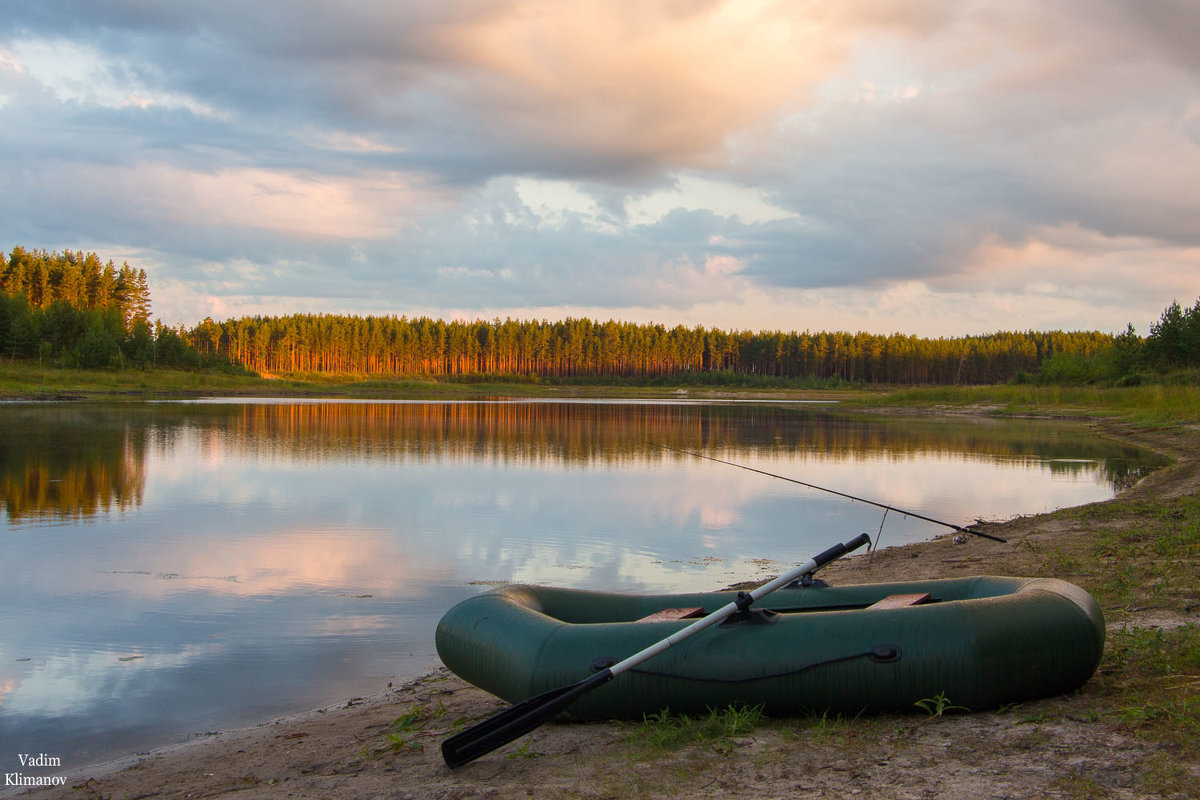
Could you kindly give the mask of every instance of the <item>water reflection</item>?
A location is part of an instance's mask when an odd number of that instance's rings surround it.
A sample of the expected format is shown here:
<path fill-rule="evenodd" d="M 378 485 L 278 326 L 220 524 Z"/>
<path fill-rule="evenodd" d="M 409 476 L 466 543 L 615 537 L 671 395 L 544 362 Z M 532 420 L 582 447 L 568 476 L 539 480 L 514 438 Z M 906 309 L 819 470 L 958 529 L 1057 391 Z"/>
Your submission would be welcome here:
<path fill-rule="evenodd" d="M 0 499 L 10 523 L 49 515 L 68 520 L 134 507 L 143 501 L 148 452 L 165 455 L 186 447 L 203 466 L 238 457 L 312 465 L 407 458 L 422 461 L 487 460 L 509 464 L 600 465 L 607 467 L 690 458 L 663 448 L 694 450 L 737 461 L 772 452 L 815 458 L 822 464 L 880 458 L 901 466 L 917 457 L 969 453 L 980 458 L 1037 466 L 1053 475 L 1094 473 L 1115 489 L 1124 488 L 1158 464 L 1136 448 L 1102 440 L 1082 425 L 1057 427 L 1034 436 L 1027 421 L 974 420 L 957 422 L 803 413 L 794 407 L 767 405 L 540 403 L 527 402 L 439 403 L 275 402 L 140 404 L 121 406 L 22 406 L 6 409 L 0 423 Z"/>
<path fill-rule="evenodd" d="M 77 763 L 380 690 L 387 681 L 412 676 L 433 663 L 432 630 L 443 610 L 492 581 L 527 581 L 627 591 L 698 590 L 759 576 L 880 524 L 880 510 L 676 452 L 705 453 L 961 523 L 979 516 L 1009 516 L 1100 499 L 1159 463 L 1144 452 L 1095 437 L 1083 426 L 1007 421 L 944 421 L 849 417 L 772 404 L 578 403 L 342 403 L 276 402 L 85 404 L 0 407 L 0 499 L 7 523 L 0 531 L 0 742 L 0 769 L 18 752 L 52 752 Z M 885 545 L 936 535 L 940 530 L 892 515 L 884 533 Z"/>
<path fill-rule="evenodd" d="M 46 515 L 65 520 L 77 519 L 112 510 L 129 509 L 141 503 L 145 481 L 145 464 L 150 428 L 114 416 L 103 410 L 74 406 L 15 406 L 3 409 L 0 419 L 0 501 L 10 522 Z"/>

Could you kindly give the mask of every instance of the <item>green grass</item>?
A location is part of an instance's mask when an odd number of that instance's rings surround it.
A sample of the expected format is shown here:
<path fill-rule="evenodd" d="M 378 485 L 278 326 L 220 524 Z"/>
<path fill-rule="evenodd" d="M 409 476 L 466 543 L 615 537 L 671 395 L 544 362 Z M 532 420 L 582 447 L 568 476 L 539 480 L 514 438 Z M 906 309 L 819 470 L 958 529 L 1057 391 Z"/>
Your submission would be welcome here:
<path fill-rule="evenodd" d="M 427 729 L 428 724 L 445 716 L 447 710 L 439 698 L 437 707 L 431 709 L 423 704 L 416 704 L 394 720 L 383 735 L 383 742 L 366 742 L 362 750 L 364 759 L 369 760 L 386 753 L 399 754 L 408 751 L 420 752 L 424 750 L 424 742 L 433 737 L 440 735 L 440 731 L 432 731 Z"/>
<path fill-rule="evenodd" d="M 1199 603 L 1194 575 L 1200 568 L 1200 497 L 1123 499 L 1055 512 L 1076 519 L 1091 529 L 1092 535 L 1085 549 L 1068 549 L 1066 545 L 1047 548 L 1041 555 L 1043 564 L 1040 574 L 1065 578 L 1081 585 L 1095 596 L 1107 615 L 1120 614 L 1138 608 L 1164 608 L 1186 613 Z"/>
<path fill-rule="evenodd" d="M 1114 669 L 1125 669 L 1135 668 L 1145 676 L 1154 677 L 1191 675 L 1200 681 L 1200 625 L 1190 624 L 1167 631 L 1157 628 L 1131 628 L 1114 632 L 1109 643 L 1108 651 L 1109 663 Z"/>
<path fill-rule="evenodd" d="M 145 397 L 214 395 L 277 397 L 350 397 L 357 398 L 549 395 L 555 391 L 547 387 L 501 384 L 440 382 L 416 378 L 387 380 L 353 375 L 301 375 L 269 380 L 252 374 L 244 375 L 164 369 L 86 370 L 46 367 L 23 363 L 0 362 L 0 397 L 36 399 L 133 398 Z"/>
<path fill-rule="evenodd" d="M 1191 619 L 1200 608 L 1200 594 L 1195 576 L 1200 569 L 1200 496 L 1126 498 L 1057 512 L 1081 522 L 1091 535 L 1045 549 L 1041 574 L 1063 578 L 1084 587 L 1097 599 L 1109 623 L 1140 619 L 1134 613 L 1163 614 L 1164 618 Z M 1194 623 L 1168 627 L 1129 627 L 1110 629 L 1098 672 L 1070 702 L 1072 718 L 1103 722 L 1192 758 L 1200 757 L 1200 626 Z"/>
<path fill-rule="evenodd" d="M 28 362 L 0 361 L 0 397 L 37 399 L 120 398 L 215 394 L 274 397 L 344 397 L 368 399 L 440 397 L 660 397 L 673 396 L 682 390 L 696 397 L 745 393 L 793 398 L 798 396 L 836 399 L 860 393 L 856 391 L 831 391 L 802 382 L 754 381 L 730 384 L 663 380 L 645 381 L 541 379 L 509 375 L 485 376 L 406 376 L 388 377 L 348 374 L 298 373 L 266 378 L 257 375 L 166 369 L 121 369 L 87 370 L 43 366 Z"/>
<path fill-rule="evenodd" d="M 853 407 L 892 407 L 963 406 L 987 405 L 1004 414 L 1029 414 L 1088 417 L 1120 417 L 1139 425 L 1155 425 L 1200 422 L 1200 387 L 1188 385 L 1154 385 L 1114 388 L 1019 385 L 957 386 L 904 388 L 852 397 L 844 404 Z"/>
<path fill-rule="evenodd" d="M 671 750 L 694 744 L 709 744 L 720 752 L 731 752 L 736 739 L 751 732 L 766 719 L 761 706 L 747 707 L 729 706 L 720 710 L 712 709 L 705 715 L 696 716 L 671 714 L 667 709 L 644 717 L 642 722 L 635 725 L 629 735 L 627 740 L 654 750 Z"/>
<path fill-rule="evenodd" d="M 1111 635 L 1095 684 L 1095 692 L 1102 718 L 1121 729 L 1170 747 L 1193 758 L 1200 756 L 1200 625 L 1190 624 L 1168 630 L 1135 628 L 1117 631 Z"/>
<path fill-rule="evenodd" d="M 245 393 L 267 382 L 256 376 L 209 372 L 197 372 L 168 369 L 87 370 L 39 366 L 35 364 L 2 362 L 0 366 L 0 397 L 49 398 L 70 398 L 92 396 L 149 396 L 185 393 L 220 392 Z"/>
<path fill-rule="evenodd" d="M 966 707 L 954 704 L 948 696 L 942 691 L 930 698 L 926 698 L 915 702 L 914 705 L 927 713 L 930 717 L 940 717 L 951 712 L 965 712 L 970 710 Z"/>

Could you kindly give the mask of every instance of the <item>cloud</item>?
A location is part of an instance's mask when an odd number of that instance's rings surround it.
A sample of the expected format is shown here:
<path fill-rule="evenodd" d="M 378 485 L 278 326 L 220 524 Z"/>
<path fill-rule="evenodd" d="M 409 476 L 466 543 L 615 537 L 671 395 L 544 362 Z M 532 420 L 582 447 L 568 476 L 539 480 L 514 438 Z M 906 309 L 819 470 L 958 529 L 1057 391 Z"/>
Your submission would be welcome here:
<path fill-rule="evenodd" d="M 57 67 L 39 57 L 41 79 L 51 86 L 78 85 L 97 95 L 132 91 L 110 88 L 118 76 L 145 94 L 188 98 L 193 107 L 245 118 L 302 119 L 354 135 L 381 134 L 390 145 L 412 153 L 409 163 L 426 159 L 458 179 L 472 174 L 477 181 L 516 170 L 557 177 L 622 179 L 659 172 L 665 166 L 718 166 L 727 135 L 775 114 L 780 103 L 794 103 L 845 56 L 849 38 L 830 35 L 806 4 L 773 3 L 583 2 L 564 5 L 550 0 L 521 0 L 510 3 L 308 3 L 295 14 L 241 3 L 176 4 L 171 10 L 148 10 L 136 3 L 69 4 L 55 11 L 29 10 L 15 21 L 24 50 L 59 54 Z"/>
<path fill-rule="evenodd" d="M 456 84 L 452 95 L 463 104 L 480 109 L 513 149 L 544 153 L 544 169 L 566 176 L 613 179 L 661 169 L 663 165 L 703 167 L 717 165 L 726 135 L 771 115 L 777 105 L 813 84 L 836 57 L 815 32 L 769 6 L 739 14 L 738 4 L 628 4 L 594 1 L 578 3 L 527 2 L 515 5 L 505 14 L 453 30 L 447 37 L 463 73 L 473 73 L 478 80 Z"/>
<path fill-rule="evenodd" d="M 146 4 L 116 1 L 19 5 L 0 41 L 0 146 L 15 156 L 0 163 L 0 213 L 8 245 L 95 249 L 106 257 L 135 254 L 149 270 L 158 310 L 191 322 L 221 307 L 235 313 L 307 310 L 449 314 L 523 308 L 540 317 L 562 308 L 591 308 L 622 317 L 655 312 L 717 326 L 771 315 L 732 304 L 843 295 L 871 300 L 917 285 L 940 297 L 995 291 L 1053 323 L 1055 297 L 1064 320 L 1111 329 L 1109 295 L 1153 267 L 1157 278 L 1138 284 L 1142 315 L 1156 313 L 1171 297 L 1151 297 L 1151 286 L 1188 288 L 1200 245 L 1200 101 L 1196 95 L 1200 14 L 1193 3 L 1083 2 L 880 0 L 849 4 L 761 0 L 557 3 L 550 0 L 302 3 L 289 8 L 230 2 Z M 1043 274 L 1074 275 L 1075 299 L 995 281 L 1028 260 Z M 1005 327 L 1002 302 L 983 328 Z"/>

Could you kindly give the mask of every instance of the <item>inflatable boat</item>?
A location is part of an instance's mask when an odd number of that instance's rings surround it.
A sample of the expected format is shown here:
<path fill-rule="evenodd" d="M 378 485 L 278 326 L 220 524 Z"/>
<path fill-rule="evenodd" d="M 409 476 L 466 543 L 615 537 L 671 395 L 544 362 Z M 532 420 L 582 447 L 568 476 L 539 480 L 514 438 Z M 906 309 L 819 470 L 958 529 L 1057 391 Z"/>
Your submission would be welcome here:
<path fill-rule="evenodd" d="M 573 701 L 565 713 L 577 719 L 638 718 L 664 709 L 690 715 L 733 705 L 761 706 L 767 715 L 780 716 L 827 712 L 849 714 L 914 710 L 915 704 L 934 699 L 973 711 L 1073 691 L 1089 679 L 1099 662 L 1105 635 L 1104 619 L 1096 602 L 1085 590 L 1059 579 L 979 577 L 865 585 L 786 587 L 629 670 Z M 513 704 L 583 679 L 673 634 L 738 597 L 736 592 L 646 596 L 523 585 L 508 585 L 463 601 L 447 612 L 436 629 L 436 647 L 443 664 L 463 679 Z"/>

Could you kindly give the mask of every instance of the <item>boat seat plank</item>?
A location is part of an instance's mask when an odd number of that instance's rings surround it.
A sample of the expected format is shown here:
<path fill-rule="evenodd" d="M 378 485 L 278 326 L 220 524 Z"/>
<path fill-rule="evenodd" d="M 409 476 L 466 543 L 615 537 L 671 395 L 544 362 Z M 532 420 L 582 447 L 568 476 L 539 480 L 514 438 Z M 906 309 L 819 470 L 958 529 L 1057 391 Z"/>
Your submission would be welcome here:
<path fill-rule="evenodd" d="M 914 593 L 910 594 L 897 594 L 888 596 L 867 607 L 868 610 L 873 609 L 889 609 L 906 607 L 925 603 L 929 601 L 931 596 L 930 593 Z"/>
<path fill-rule="evenodd" d="M 656 622 L 685 619 L 693 618 L 703 616 L 703 607 L 684 607 L 682 608 L 671 608 L 660 610 L 635 621 L 639 623 Z"/>

